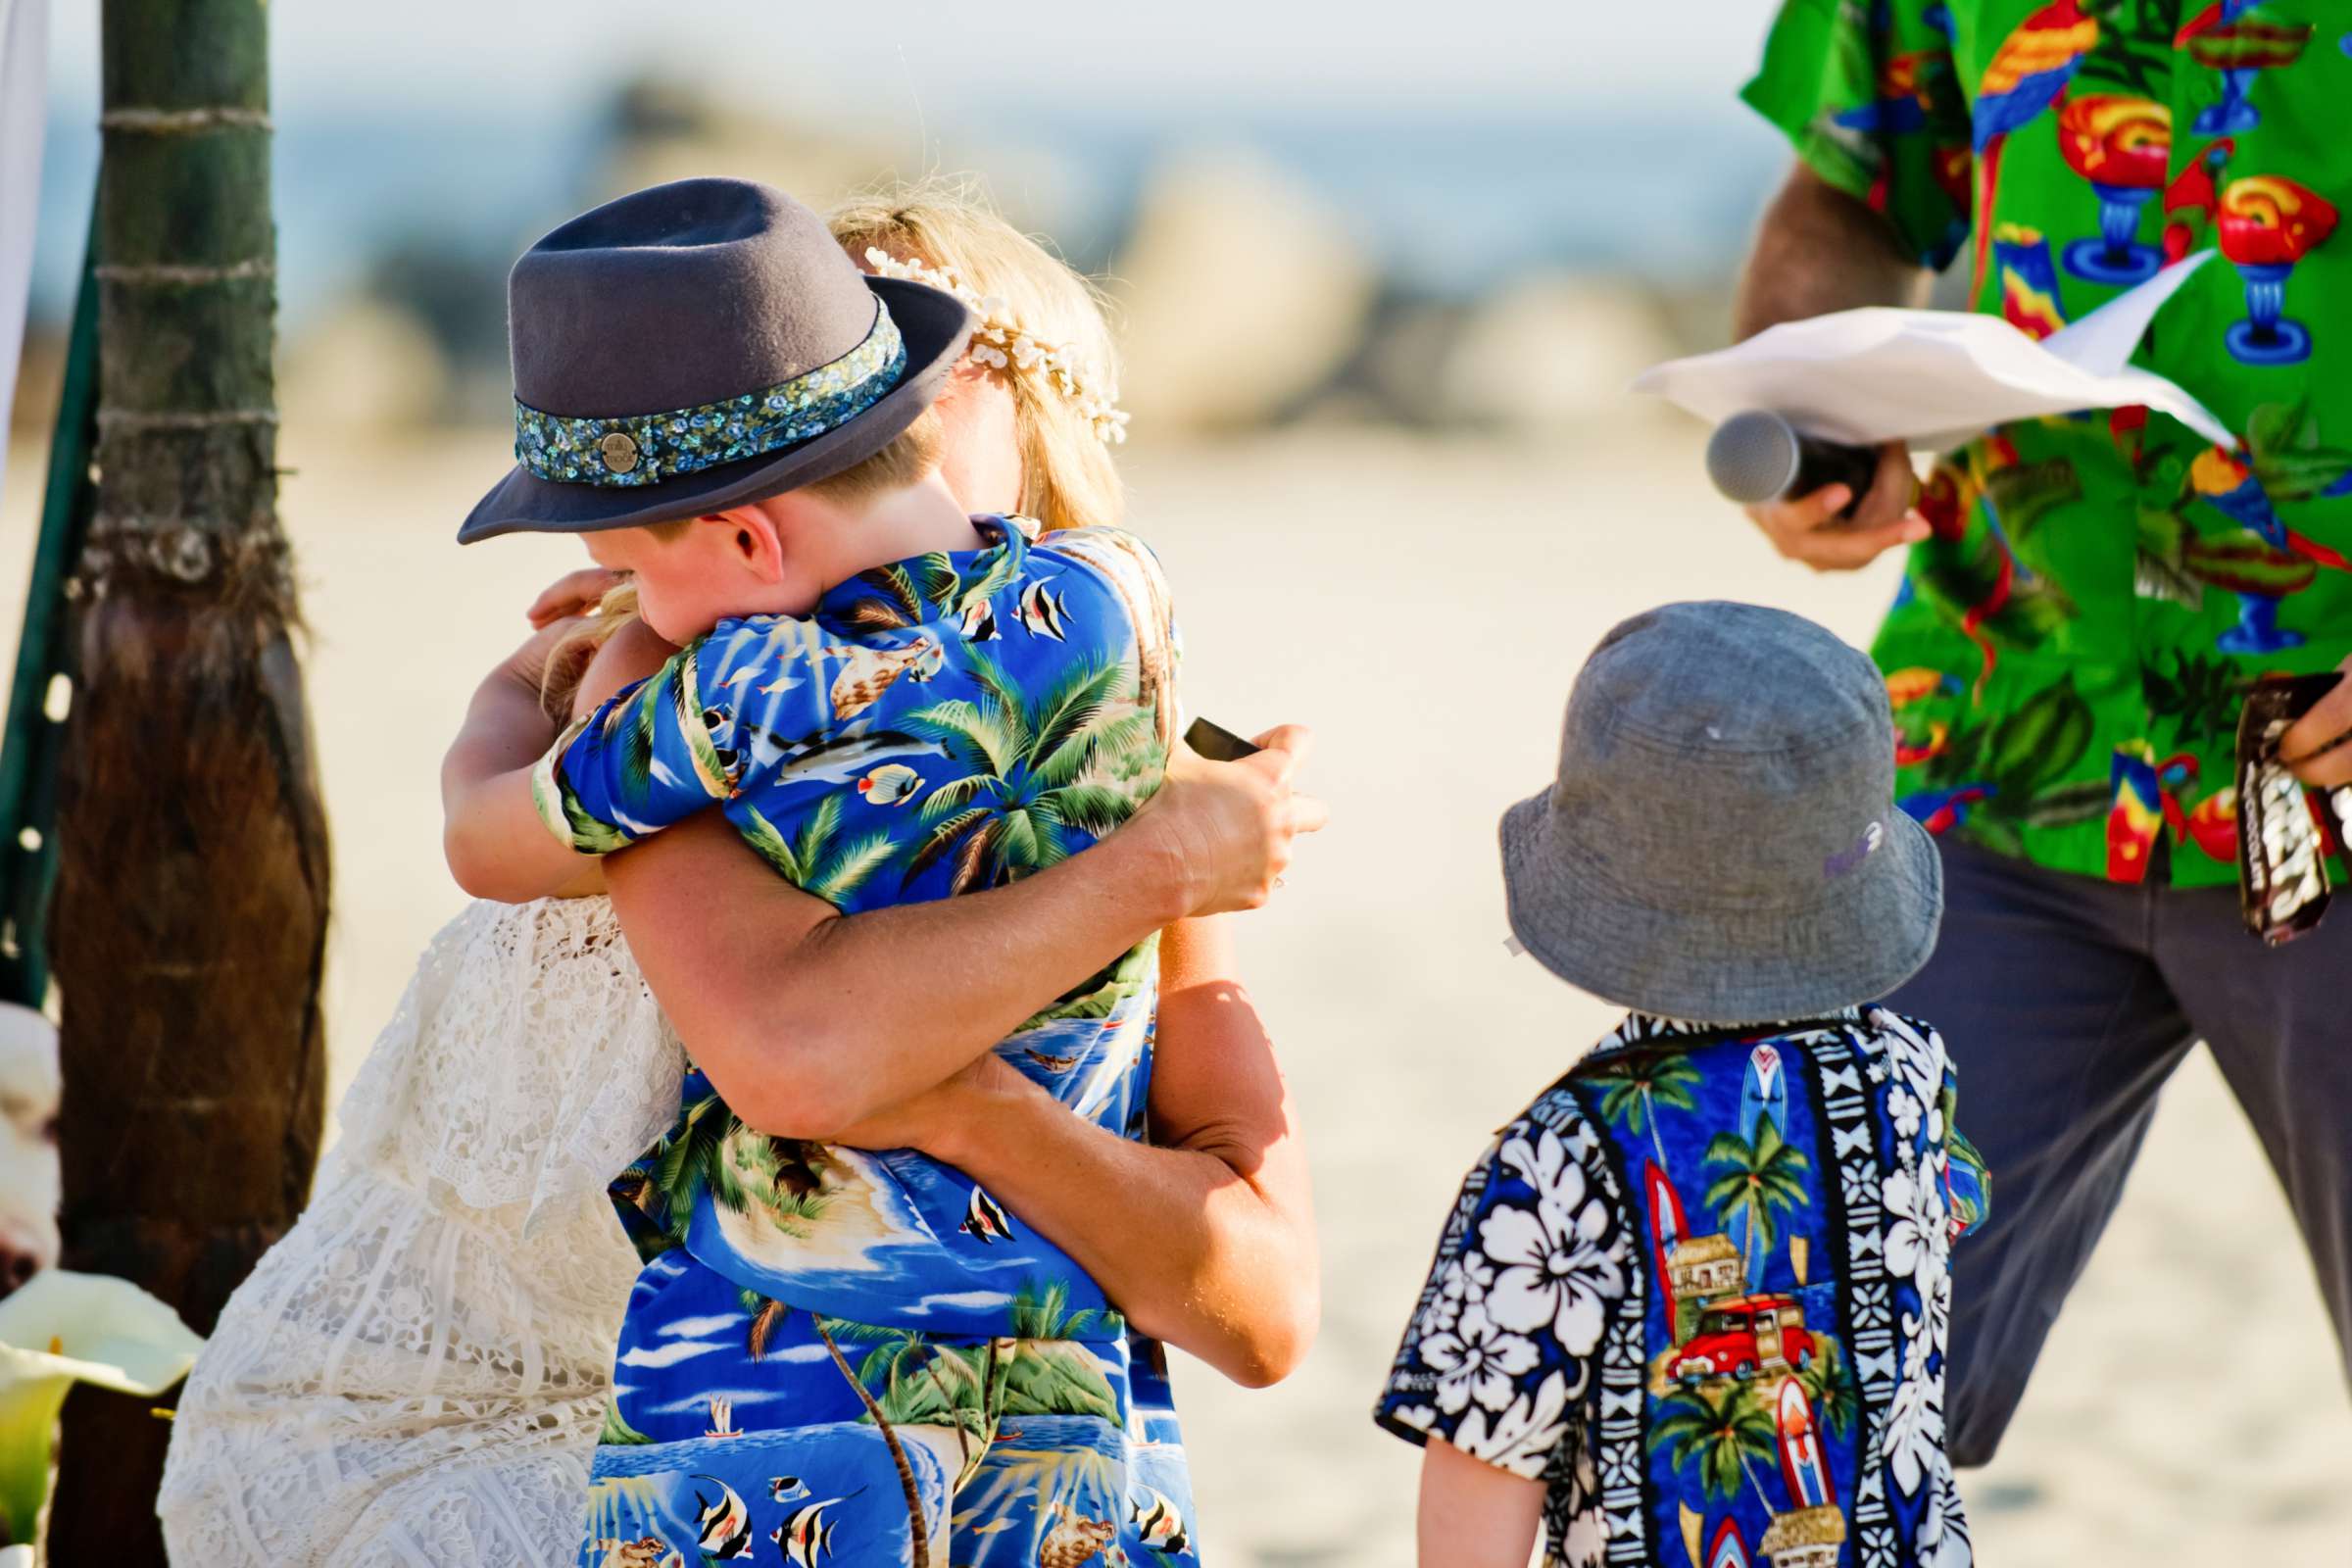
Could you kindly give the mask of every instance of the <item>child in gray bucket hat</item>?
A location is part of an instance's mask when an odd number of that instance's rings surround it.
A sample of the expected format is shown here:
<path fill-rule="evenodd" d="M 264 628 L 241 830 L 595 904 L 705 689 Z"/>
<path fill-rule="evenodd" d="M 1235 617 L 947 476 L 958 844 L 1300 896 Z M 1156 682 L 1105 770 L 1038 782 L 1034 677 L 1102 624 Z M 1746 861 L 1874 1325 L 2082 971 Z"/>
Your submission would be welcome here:
<path fill-rule="evenodd" d="M 1419 1558 L 1426 1568 L 1522 1568 L 1543 1524 L 1548 1563 L 1829 1568 L 1842 1560 L 1958 1568 L 1970 1561 L 1967 1528 L 1941 1439 L 1950 1246 L 1986 1211 L 1983 1165 L 1953 1127 L 1954 1073 L 1935 1030 L 1875 1004 L 1928 959 L 1941 913 L 1940 866 L 1931 840 L 1891 804 L 1893 734 L 1884 682 L 1866 658 L 1806 619 L 1750 605 L 1672 604 L 1626 620 L 1606 636 L 1574 685 L 1553 785 L 1505 812 L 1500 841 L 1514 945 L 1568 982 L 1633 1009 L 1575 1068 L 1505 1127 L 1462 1186 L 1374 1419 L 1424 1447 Z"/>

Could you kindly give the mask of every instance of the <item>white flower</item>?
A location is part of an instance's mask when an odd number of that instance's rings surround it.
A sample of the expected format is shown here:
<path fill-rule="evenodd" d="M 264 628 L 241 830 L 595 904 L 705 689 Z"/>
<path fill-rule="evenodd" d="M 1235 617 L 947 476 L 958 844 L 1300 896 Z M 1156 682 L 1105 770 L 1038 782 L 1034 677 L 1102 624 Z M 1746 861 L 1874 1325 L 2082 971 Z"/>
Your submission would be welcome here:
<path fill-rule="evenodd" d="M 1455 1329 L 1427 1336 L 1420 1341 L 1420 1357 L 1439 1374 L 1437 1404 L 1449 1415 L 1461 1412 L 1472 1400 L 1491 1410 L 1502 1410 L 1511 1400 L 1515 1378 L 1538 1365 L 1540 1354 L 1530 1340 L 1497 1327 L 1482 1307 L 1472 1306 L 1462 1310 Z"/>
<path fill-rule="evenodd" d="M 1472 1409 L 1446 1441 L 1469 1455 L 1530 1480 L 1542 1479 L 1566 1429 L 1569 1390 L 1563 1375 L 1553 1371 L 1534 1389 L 1490 1415 L 1486 1410 Z"/>
<path fill-rule="evenodd" d="M 1571 1516 L 1561 1542 L 1559 1559 L 1571 1568 L 1597 1568 L 1605 1559 L 1609 1539 L 1606 1515 L 1597 1503 Z"/>
<path fill-rule="evenodd" d="M 1601 1200 L 1589 1194 L 1583 1168 L 1570 1160 L 1557 1135 L 1545 1129 L 1533 1143 L 1523 1135 L 1504 1142 L 1499 1158 L 1538 1191 L 1537 1209 L 1500 1205 L 1480 1224 L 1480 1243 L 1487 1256 L 1501 1266 L 1484 1304 L 1495 1322 L 1519 1332 L 1532 1332 L 1547 1324 L 1560 1344 L 1574 1355 L 1590 1355 L 1601 1339 L 1606 1304 L 1624 1289 L 1618 1242 L 1602 1245 L 1612 1229 L 1610 1211 Z"/>
<path fill-rule="evenodd" d="M 1939 1037 L 1934 1031 L 1918 1032 L 1894 1013 L 1882 1009 L 1875 1015 L 1889 1055 L 1902 1080 L 1923 1104 L 1933 1105 L 1939 1100 L 1948 1059 Z"/>
<path fill-rule="evenodd" d="M 1946 1463 L 1943 1450 L 1944 1419 L 1937 1381 L 1929 1375 L 1916 1341 L 1905 1358 L 1905 1374 L 1889 1402 L 1885 1431 L 1885 1452 L 1889 1471 L 1905 1497 L 1917 1495 L 1921 1484 L 1939 1467 Z"/>
<path fill-rule="evenodd" d="M 148 1396 L 159 1395 L 187 1373 L 204 1342 L 185 1327 L 173 1309 L 129 1282 L 114 1277 L 49 1269 L 39 1273 L 0 1304 L 0 1526 L 13 1541 L 33 1541 L 49 1485 L 56 1421 L 72 1383 L 78 1381 L 120 1393 Z"/>
<path fill-rule="evenodd" d="M 1973 1549 L 1969 1529 L 1955 1482 L 1946 1466 L 1936 1474 L 1934 1493 L 1923 1516 L 1916 1541 L 1921 1561 L 1929 1568 L 1973 1568 Z"/>
<path fill-rule="evenodd" d="M 1434 1327 L 1448 1330 L 1453 1329 L 1463 1307 L 1482 1303 L 1494 1277 L 1494 1266 L 1481 1254 L 1473 1250 L 1456 1256 L 1446 1267 L 1441 1278 L 1440 1291 L 1430 1303 L 1429 1318 Z"/>
<path fill-rule="evenodd" d="M 1922 1111 L 1920 1101 L 1906 1088 L 1898 1087 L 1889 1094 L 1887 1107 L 1898 1136 L 1907 1144 L 1915 1141 L 1921 1125 Z"/>
<path fill-rule="evenodd" d="M 1913 1165 L 1898 1166 L 1883 1183 L 1882 1200 L 1888 1221 L 1885 1239 L 1885 1259 L 1890 1274 L 1910 1277 L 1923 1298 L 1932 1297 L 1945 1274 L 1950 1245 L 1942 1184 L 1932 1154 Z"/>

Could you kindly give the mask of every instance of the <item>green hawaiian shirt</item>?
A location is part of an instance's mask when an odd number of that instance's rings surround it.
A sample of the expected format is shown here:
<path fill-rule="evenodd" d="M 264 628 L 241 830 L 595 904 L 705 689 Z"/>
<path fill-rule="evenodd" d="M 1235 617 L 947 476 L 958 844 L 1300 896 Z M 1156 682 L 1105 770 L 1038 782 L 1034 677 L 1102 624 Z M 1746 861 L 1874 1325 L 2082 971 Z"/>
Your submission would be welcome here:
<path fill-rule="evenodd" d="M 2338 202 L 2352 185 L 2352 6 L 2326 0 L 1786 0 L 1745 99 L 1787 133 L 1808 167 L 1883 214 L 1923 265 L 1971 267 L 1974 306 L 2043 337 L 2182 256 L 2218 251 L 2158 315 L 2136 362 L 2179 382 L 2242 438 L 2237 452 L 2216 448 L 2168 416 L 2133 408 L 2005 425 L 1938 461 L 1921 503 L 1935 532 L 1912 550 L 1902 589 L 1875 646 L 1896 711 L 1902 803 L 1933 830 L 2061 869 L 2136 883 L 2163 850 L 2176 884 L 2224 884 L 2235 874 L 2231 739 L 2244 687 L 2261 672 L 2331 669 L 2352 643 L 2352 236 L 2336 236 Z"/>

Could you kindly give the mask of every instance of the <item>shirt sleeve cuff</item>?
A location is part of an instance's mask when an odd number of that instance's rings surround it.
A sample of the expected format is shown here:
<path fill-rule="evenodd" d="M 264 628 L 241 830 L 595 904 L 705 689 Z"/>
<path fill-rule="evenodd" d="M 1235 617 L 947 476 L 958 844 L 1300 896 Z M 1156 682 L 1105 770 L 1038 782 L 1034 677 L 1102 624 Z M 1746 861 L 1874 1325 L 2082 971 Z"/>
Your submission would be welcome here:
<path fill-rule="evenodd" d="M 599 715 L 593 714 L 577 718 L 567 725 L 534 766 L 531 773 L 532 803 L 541 821 L 558 840 L 576 853 L 603 855 L 624 848 L 634 840 L 618 828 L 593 819 L 582 810 L 563 781 L 562 763 L 571 746 Z"/>

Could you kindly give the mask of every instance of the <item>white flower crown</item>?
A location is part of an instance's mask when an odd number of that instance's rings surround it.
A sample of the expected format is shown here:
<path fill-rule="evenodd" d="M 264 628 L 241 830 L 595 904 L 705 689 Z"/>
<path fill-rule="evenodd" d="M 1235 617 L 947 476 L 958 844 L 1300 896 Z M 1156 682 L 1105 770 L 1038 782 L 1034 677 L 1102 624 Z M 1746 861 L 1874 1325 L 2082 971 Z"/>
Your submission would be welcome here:
<path fill-rule="evenodd" d="M 1024 330 L 1002 298 L 982 294 L 960 281 L 954 267 L 933 268 L 919 259 L 895 257 L 877 247 L 868 247 L 864 259 L 877 274 L 915 282 L 952 294 L 970 309 L 978 320 L 967 354 L 977 363 L 1004 372 L 1038 373 L 1046 376 L 1090 423 L 1097 437 L 1108 445 L 1125 441 L 1129 415 L 1116 407 L 1117 386 L 1105 382 L 1100 367 L 1071 349 L 1040 341 Z"/>

